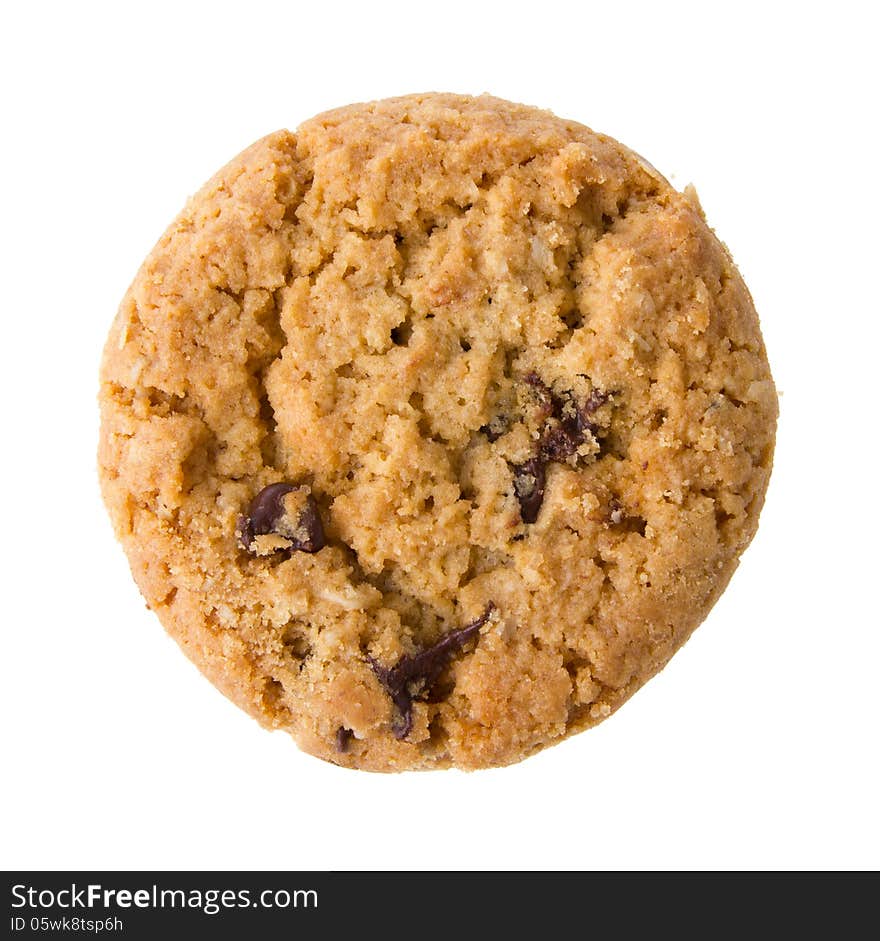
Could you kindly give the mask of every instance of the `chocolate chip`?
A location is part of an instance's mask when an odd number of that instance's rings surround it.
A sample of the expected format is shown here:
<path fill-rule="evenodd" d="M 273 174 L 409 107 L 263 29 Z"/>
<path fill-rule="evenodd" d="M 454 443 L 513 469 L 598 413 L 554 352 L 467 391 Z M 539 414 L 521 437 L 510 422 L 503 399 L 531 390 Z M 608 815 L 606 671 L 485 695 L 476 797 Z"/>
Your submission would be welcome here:
<path fill-rule="evenodd" d="M 305 505 L 300 513 L 294 529 L 290 535 L 286 532 L 281 533 L 291 539 L 292 543 L 291 548 L 311 553 L 317 552 L 325 546 L 326 542 L 322 523 L 316 503 L 312 495 L 308 493 Z"/>
<path fill-rule="evenodd" d="M 325 536 L 317 505 L 311 493 L 305 493 L 302 507 L 295 518 L 291 519 L 286 512 L 283 500 L 286 495 L 304 488 L 287 482 L 279 482 L 263 488 L 252 500 L 247 515 L 239 518 L 237 528 L 239 545 L 247 551 L 253 551 L 256 536 L 272 534 L 282 536 L 290 545 L 278 548 L 315 553 L 325 546 Z"/>
<path fill-rule="evenodd" d="M 586 403 L 582 406 L 581 411 L 586 415 L 592 414 L 608 401 L 612 393 L 593 389 Z"/>
<path fill-rule="evenodd" d="M 587 433 L 592 433 L 593 425 L 582 426 L 578 413 L 573 416 L 566 416 L 556 424 L 545 429 L 539 442 L 539 453 L 546 461 L 565 462 L 567 458 L 576 453 L 585 440 Z"/>
<path fill-rule="evenodd" d="M 246 515 L 240 515 L 237 520 L 235 532 L 238 546 L 248 552 L 254 541 L 254 534 L 250 520 Z"/>
<path fill-rule="evenodd" d="M 570 392 L 560 396 L 551 393 L 553 404 L 552 417 L 554 421 L 548 423 L 543 432 L 539 444 L 539 451 L 549 461 L 562 462 L 577 452 L 588 436 L 594 436 L 599 428 L 589 417 L 608 396 L 604 393 L 598 393 L 594 390 L 587 402 L 582 405 L 578 404 Z"/>
<path fill-rule="evenodd" d="M 347 753 L 350 742 L 354 735 L 353 731 L 343 726 L 341 726 L 337 729 L 335 738 L 336 742 L 336 748 L 339 753 Z"/>
<path fill-rule="evenodd" d="M 520 506 L 520 513 L 523 523 L 534 523 L 537 518 L 544 498 L 546 479 L 546 461 L 540 456 L 536 456 L 519 465 L 513 466 L 513 476 L 514 490 Z"/>
<path fill-rule="evenodd" d="M 595 436 L 599 428 L 589 417 L 611 398 L 611 393 L 593 389 L 586 402 L 577 407 L 577 426 L 580 431 Z"/>
<path fill-rule="evenodd" d="M 294 484 L 279 482 L 263 488 L 253 499 L 250 505 L 248 523 L 254 535 L 259 535 L 271 533 L 276 522 L 283 513 L 282 498 L 288 493 L 298 488 Z"/>
<path fill-rule="evenodd" d="M 552 391 L 536 373 L 530 372 L 523 377 L 525 383 L 532 387 L 538 401 L 539 411 L 542 418 L 545 419 L 555 415 L 560 404 L 559 399 L 554 395 Z"/>
<path fill-rule="evenodd" d="M 589 417 L 609 399 L 611 394 L 594 389 L 585 403 L 579 404 L 572 393 L 556 394 L 534 371 L 523 376 L 523 381 L 532 388 L 537 399 L 539 420 L 543 423 L 534 456 L 522 464 L 513 466 L 514 488 L 520 507 L 522 521 L 529 524 L 536 521 L 544 496 L 546 477 L 546 464 L 550 462 L 563 463 L 576 454 L 589 437 L 595 437 L 599 427 Z"/>
<path fill-rule="evenodd" d="M 412 729 L 413 721 L 412 706 L 414 700 L 426 698 L 454 654 L 476 635 L 495 609 L 494 603 L 490 602 L 481 617 L 464 627 L 449 632 L 436 643 L 414 655 L 404 655 L 393 668 L 385 668 L 368 655 L 367 660 L 378 680 L 396 708 L 396 714 L 392 722 L 392 732 L 398 740 L 406 739 Z"/>

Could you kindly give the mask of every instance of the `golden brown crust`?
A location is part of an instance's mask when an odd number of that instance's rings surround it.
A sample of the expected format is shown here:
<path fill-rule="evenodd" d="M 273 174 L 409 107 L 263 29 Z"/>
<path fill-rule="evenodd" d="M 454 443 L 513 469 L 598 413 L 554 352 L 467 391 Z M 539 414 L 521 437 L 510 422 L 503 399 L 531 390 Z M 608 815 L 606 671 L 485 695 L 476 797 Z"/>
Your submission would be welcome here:
<path fill-rule="evenodd" d="M 102 365 L 100 467 L 104 497 L 142 593 L 186 653 L 223 692 L 269 727 L 288 729 L 305 750 L 336 763 L 376 770 L 504 765 L 605 718 L 665 663 L 707 614 L 754 534 L 771 467 L 777 404 L 753 302 L 725 249 L 707 227 L 694 193 L 679 194 L 650 166 L 615 141 L 547 113 L 486 97 L 419 95 L 340 109 L 260 140 L 223 169 L 192 199 L 143 264 L 110 331 Z M 281 536 L 260 536 L 260 552 L 243 549 L 236 529 L 256 494 L 278 480 L 309 486 L 327 536 L 320 551 L 292 551 Z M 408 683 L 412 727 L 406 730 L 383 674 L 486 613 L 486 621 L 427 680 Z"/>

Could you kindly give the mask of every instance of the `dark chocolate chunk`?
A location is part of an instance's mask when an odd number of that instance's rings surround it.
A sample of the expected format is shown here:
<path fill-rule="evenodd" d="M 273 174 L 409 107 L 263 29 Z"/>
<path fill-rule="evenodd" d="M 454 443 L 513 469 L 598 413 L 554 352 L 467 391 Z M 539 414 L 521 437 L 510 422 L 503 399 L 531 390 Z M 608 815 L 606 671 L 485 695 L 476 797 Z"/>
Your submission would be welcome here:
<path fill-rule="evenodd" d="M 494 603 L 490 602 L 482 616 L 464 627 L 451 631 L 433 645 L 413 655 L 404 655 L 393 668 L 385 668 L 368 655 L 367 660 L 378 680 L 396 708 L 396 714 L 392 722 L 392 732 L 398 740 L 406 739 L 412 729 L 413 722 L 412 705 L 414 700 L 426 698 L 454 654 L 472 638 L 478 635 L 479 629 L 486 623 L 495 607 Z"/>
<path fill-rule="evenodd" d="M 392 731 L 395 737 L 399 740 L 405 739 L 411 730 L 413 721 L 412 712 L 413 696 L 408 689 L 408 679 L 406 665 L 412 659 L 404 656 L 395 668 L 384 668 L 373 658 L 367 655 L 367 660 L 370 665 L 380 684 L 389 696 L 396 708 L 396 712 L 392 721 Z"/>
<path fill-rule="evenodd" d="M 589 417 L 608 400 L 611 394 L 594 389 L 585 403 L 579 404 L 571 393 L 556 394 L 535 372 L 529 372 L 522 380 L 533 389 L 538 402 L 539 417 L 543 424 L 534 456 L 522 464 L 513 466 L 515 492 L 520 505 L 521 517 L 524 523 L 532 523 L 536 521 L 544 496 L 546 477 L 546 464 L 550 462 L 564 462 L 577 453 L 588 437 L 595 436 L 599 428 Z"/>
<path fill-rule="evenodd" d="M 524 523 L 534 523 L 537 518 L 544 498 L 546 479 L 546 463 L 543 457 L 536 456 L 519 465 L 513 466 L 513 479 L 515 493 L 520 506 L 520 515 Z"/>
<path fill-rule="evenodd" d="M 588 433 L 595 436 L 598 427 L 589 417 L 610 399 L 611 393 L 601 391 L 597 389 L 593 389 L 587 401 L 577 408 L 577 414 L 576 419 L 578 430 L 585 434 Z"/>
<path fill-rule="evenodd" d="M 552 391 L 537 374 L 533 372 L 529 372 L 523 377 L 525 382 L 532 388 L 538 401 L 539 410 L 541 417 L 546 419 L 556 414 L 560 404 L 559 400 Z"/>
<path fill-rule="evenodd" d="M 253 499 L 249 508 L 249 526 L 254 535 L 262 535 L 272 533 L 274 525 L 283 513 L 282 498 L 287 494 L 297 489 L 296 485 L 284 482 L 279 482 L 263 488 Z"/>
<path fill-rule="evenodd" d="M 594 389 L 585 403 L 579 405 L 570 393 L 557 394 L 534 372 L 528 372 L 522 380 L 532 388 L 537 402 L 538 419 L 545 425 L 538 444 L 538 455 L 549 461 L 562 462 L 576 452 L 588 435 L 595 435 L 598 429 L 589 416 L 608 400 L 610 394 Z M 498 415 L 480 429 L 492 443 L 508 430 L 509 420 L 506 416 Z"/>
<path fill-rule="evenodd" d="M 323 526 L 316 503 L 313 496 L 309 494 L 293 529 L 289 532 L 285 529 L 280 533 L 291 540 L 293 549 L 313 553 L 317 552 L 325 546 L 326 542 Z"/>
<path fill-rule="evenodd" d="M 547 461 L 564 462 L 567 458 L 576 453 L 579 447 L 584 443 L 587 433 L 592 433 L 594 426 L 582 424 L 579 411 L 572 410 L 572 414 L 565 413 L 555 424 L 546 426 L 539 441 L 539 454 Z"/>
<path fill-rule="evenodd" d="M 253 543 L 254 539 L 254 534 L 250 520 L 246 515 L 240 515 L 237 520 L 235 532 L 237 541 L 240 548 L 248 551 Z"/>
<path fill-rule="evenodd" d="M 606 403 L 611 396 L 611 393 L 593 389 L 586 403 L 582 406 L 581 411 L 584 415 L 590 415 Z"/>
<path fill-rule="evenodd" d="M 533 371 L 524 377 L 524 381 L 534 389 L 539 399 L 541 411 L 545 414 L 547 419 L 556 419 L 565 435 L 573 440 L 580 439 L 577 444 L 567 452 L 572 454 L 582 442 L 587 433 L 594 434 L 598 427 L 591 421 L 590 416 L 609 400 L 611 394 L 594 388 L 585 403 L 578 404 L 572 393 L 555 394 Z M 548 449 L 553 445 L 547 444 Z"/>
<path fill-rule="evenodd" d="M 313 553 L 318 551 L 325 546 L 325 535 L 316 502 L 310 493 L 306 495 L 303 507 L 295 520 L 288 520 L 282 499 L 290 492 L 302 489 L 298 486 L 284 481 L 264 487 L 252 500 L 247 515 L 239 518 L 237 525 L 237 534 L 240 546 L 247 551 L 252 551 L 255 536 L 273 534 L 279 535 L 290 541 L 289 549 Z"/>
<path fill-rule="evenodd" d="M 577 451 L 587 438 L 596 434 L 598 427 L 589 417 L 607 400 L 608 394 L 593 390 L 587 401 L 580 406 L 569 392 L 562 397 L 551 393 L 553 405 L 552 410 L 552 421 L 548 421 L 539 441 L 539 452 L 549 461 L 563 462 Z"/>
<path fill-rule="evenodd" d="M 341 725 L 337 730 L 335 738 L 336 742 L 336 748 L 339 753 L 343 753 L 347 752 L 349 744 L 354 735 L 353 731 Z"/>
<path fill-rule="evenodd" d="M 544 425 L 538 444 L 538 456 L 547 461 L 562 462 L 577 451 L 588 433 L 592 433 L 595 429 L 586 416 L 591 412 L 585 407 L 580 410 L 570 393 L 558 395 L 533 371 L 524 376 L 524 382 L 532 388 L 538 403 L 538 417 Z"/>

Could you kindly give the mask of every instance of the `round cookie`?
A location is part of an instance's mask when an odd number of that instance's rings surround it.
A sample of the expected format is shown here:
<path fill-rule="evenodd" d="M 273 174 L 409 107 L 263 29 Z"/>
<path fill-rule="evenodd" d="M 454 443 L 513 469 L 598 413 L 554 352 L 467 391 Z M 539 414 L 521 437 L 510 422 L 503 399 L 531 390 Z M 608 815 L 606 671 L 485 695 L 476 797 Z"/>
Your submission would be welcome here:
<path fill-rule="evenodd" d="M 755 531 L 772 464 L 777 400 L 752 300 L 726 250 L 706 225 L 694 192 L 678 193 L 645 161 L 610 138 L 545 112 L 488 97 L 425 94 L 339 109 L 258 141 L 218 173 L 187 205 L 140 268 L 112 326 L 102 363 L 99 466 L 104 498 L 140 589 L 171 635 L 210 680 L 264 725 L 289 731 L 304 750 L 341 765 L 383 771 L 457 766 L 468 769 L 508 764 L 603 720 L 666 663 L 711 609 Z"/>

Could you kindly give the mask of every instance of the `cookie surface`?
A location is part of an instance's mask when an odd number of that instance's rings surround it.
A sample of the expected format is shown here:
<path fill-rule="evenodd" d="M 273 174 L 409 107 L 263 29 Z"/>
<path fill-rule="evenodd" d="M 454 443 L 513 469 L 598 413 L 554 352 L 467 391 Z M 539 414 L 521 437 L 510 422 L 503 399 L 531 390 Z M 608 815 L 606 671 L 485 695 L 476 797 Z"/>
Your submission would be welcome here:
<path fill-rule="evenodd" d="M 260 140 L 218 173 L 188 204 L 141 267 L 111 328 L 102 363 L 99 467 L 104 498 L 140 589 L 171 635 L 211 681 L 267 727 L 288 730 L 305 751 L 339 764 L 373 770 L 505 765 L 604 719 L 665 664 L 710 610 L 756 530 L 772 461 L 777 402 L 753 303 L 726 250 L 707 227 L 693 193 L 679 194 L 646 162 L 611 139 L 545 112 L 486 97 L 419 95 L 340 109 Z"/>

